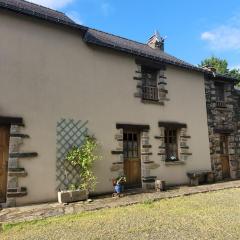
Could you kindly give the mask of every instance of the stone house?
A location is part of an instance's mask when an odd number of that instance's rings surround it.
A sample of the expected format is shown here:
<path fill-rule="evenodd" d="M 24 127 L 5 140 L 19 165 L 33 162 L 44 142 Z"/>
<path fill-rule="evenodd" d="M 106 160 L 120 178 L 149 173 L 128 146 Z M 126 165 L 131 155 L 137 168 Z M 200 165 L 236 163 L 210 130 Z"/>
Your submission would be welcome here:
<path fill-rule="evenodd" d="M 238 177 L 239 144 L 238 125 L 238 114 L 239 98 L 234 86 L 236 80 L 190 64 L 166 53 L 164 49 L 164 39 L 157 34 L 152 35 L 147 44 L 141 43 L 76 24 L 64 14 L 23 0 L 0 0 L 0 79 L 1 83 L 0 94 L 0 201 L 4 207 L 57 200 L 57 189 L 66 189 L 70 183 L 76 183 L 77 171 L 64 161 L 67 153 L 73 146 L 81 146 L 86 134 L 93 134 L 98 140 L 101 150 L 102 160 L 97 162 L 94 170 L 98 180 L 95 194 L 112 192 L 112 178 L 122 174 L 127 175 L 127 188 L 135 187 L 152 188 L 156 179 L 165 179 L 169 186 L 188 183 L 187 171 L 214 170 L 217 179 L 228 177 L 234 178 Z M 230 167 L 227 171 L 225 165 Z"/>

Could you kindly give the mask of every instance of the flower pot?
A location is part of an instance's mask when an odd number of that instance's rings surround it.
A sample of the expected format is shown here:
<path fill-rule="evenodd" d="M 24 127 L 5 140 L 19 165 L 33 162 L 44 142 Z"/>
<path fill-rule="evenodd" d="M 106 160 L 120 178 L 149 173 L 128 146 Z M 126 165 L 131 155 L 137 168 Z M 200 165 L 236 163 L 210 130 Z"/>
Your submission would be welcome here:
<path fill-rule="evenodd" d="M 122 185 L 120 184 L 116 184 L 114 187 L 114 188 L 116 192 L 117 193 L 121 193 L 123 189 L 122 190 Z"/>
<path fill-rule="evenodd" d="M 80 201 L 87 200 L 88 198 L 88 192 L 85 190 L 69 190 L 67 191 L 59 191 L 58 194 L 58 202 L 61 203 L 67 203 Z"/>

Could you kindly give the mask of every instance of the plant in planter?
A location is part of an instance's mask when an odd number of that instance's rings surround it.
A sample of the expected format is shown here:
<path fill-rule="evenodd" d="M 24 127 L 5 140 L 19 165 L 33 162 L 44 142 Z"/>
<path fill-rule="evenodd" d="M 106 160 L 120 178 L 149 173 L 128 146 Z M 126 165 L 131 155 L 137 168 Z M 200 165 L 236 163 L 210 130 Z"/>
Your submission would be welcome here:
<path fill-rule="evenodd" d="M 84 141 L 83 145 L 80 147 L 73 147 L 68 153 L 65 160 L 70 162 L 72 166 L 79 168 L 79 178 L 80 180 L 78 184 L 70 184 L 67 191 L 59 192 L 58 195 L 59 202 L 63 203 L 83 200 L 87 200 L 89 192 L 94 190 L 96 185 L 96 177 L 95 177 L 92 169 L 93 165 L 96 160 L 100 159 L 100 156 L 96 153 L 97 143 L 96 139 L 93 137 L 87 136 Z"/>
<path fill-rule="evenodd" d="M 114 189 L 117 195 L 119 195 L 122 191 L 123 193 L 123 187 L 126 182 L 126 177 L 124 176 L 120 176 L 116 178 L 113 178 L 112 180 L 112 184 L 113 182 Z"/>

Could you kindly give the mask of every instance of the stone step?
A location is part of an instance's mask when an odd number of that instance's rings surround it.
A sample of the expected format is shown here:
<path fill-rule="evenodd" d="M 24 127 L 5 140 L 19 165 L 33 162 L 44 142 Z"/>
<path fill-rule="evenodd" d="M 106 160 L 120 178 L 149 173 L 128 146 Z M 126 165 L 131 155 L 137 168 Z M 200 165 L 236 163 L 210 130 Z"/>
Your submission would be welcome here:
<path fill-rule="evenodd" d="M 14 152 L 10 153 L 10 158 L 28 158 L 37 157 L 38 155 L 38 153 L 36 152 Z"/>
<path fill-rule="evenodd" d="M 152 183 L 156 181 L 154 180 L 158 177 L 154 176 L 149 176 L 147 177 L 142 177 L 143 184 L 144 183 Z"/>
<path fill-rule="evenodd" d="M 27 188 L 25 187 L 20 187 L 18 188 L 8 188 L 7 193 L 7 197 L 9 198 L 22 197 L 27 195 Z"/>
<path fill-rule="evenodd" d="M 24 168 L 9 168 L 8 172 L 8 176 L 12 176 L 23 177 L 27 176 L 27 173 Z"/>
<path fill-rule="evenodd" d="M 29 135 L 20 133 L 12 133 L 11 132 L 10 137 L 26 138 L 30 138 Z"/>

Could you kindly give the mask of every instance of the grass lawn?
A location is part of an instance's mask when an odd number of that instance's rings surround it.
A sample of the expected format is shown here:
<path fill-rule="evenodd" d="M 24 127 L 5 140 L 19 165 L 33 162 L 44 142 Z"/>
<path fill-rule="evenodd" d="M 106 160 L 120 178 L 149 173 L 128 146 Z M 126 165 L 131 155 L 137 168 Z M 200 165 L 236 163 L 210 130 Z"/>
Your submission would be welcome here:
<path fill-rule="evenodd" d="M 131 206 L 119 208 L 102 210 L 81 214 L 69 215 L 14 225 L 4 225 L 2 233 L 0 235 L 1 240 L 7 239 L 12 240 L 17 239 L 38 240 L 43 239 L 66 240 L 79 239 L 83 240 L 94 239 L 125 239 L 129 240 L 134 239 L 138 240 L 143 239 L 165 239 L 163 240 L 172 239 L 191 239 L 240 239 L 240 189 L 231 189 L 194 195 L 163 200 L 156 202 L 148 202 Z"/>

